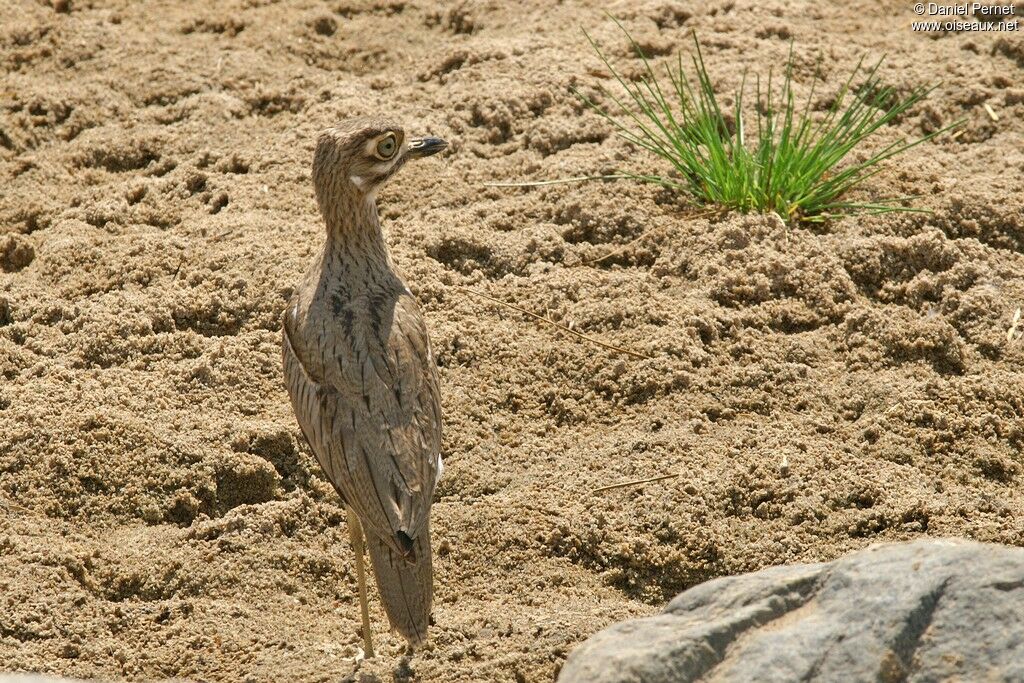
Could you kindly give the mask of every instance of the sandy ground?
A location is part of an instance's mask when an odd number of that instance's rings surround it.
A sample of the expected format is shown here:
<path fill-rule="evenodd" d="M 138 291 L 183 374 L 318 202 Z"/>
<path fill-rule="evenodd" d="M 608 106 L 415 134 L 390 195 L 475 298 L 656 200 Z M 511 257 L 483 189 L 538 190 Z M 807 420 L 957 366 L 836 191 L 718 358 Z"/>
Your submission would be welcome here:
<path fill-rule="evenodd" d="M 875 542 L 946 534 L 1023 545 L 1024 344 L 1006 342 L 1013 311 L 1024 303 L 1024 47 L 1020 33 L 911 33 L 911 3 L 864 2 L 856 9 L 780 0 L 598 3 L 237 0 L 223 3 L 0 0 L 0 670 L 32 670 L 103 679 L 295 680 L 551 681 L 572 646 L 612 621 L 656 611 L 668 596 L 705 579 L 780 563 L 828 559 Z M 323 235 L 309 178 L 315 132 L 347 116 L 381 113 L 452 141 L 450 152 L 404 169 L 380 198 L 389 240 L 428 318 L 442 377 L 447 471 L 434 508 L 436 595 L 431 644 L 407 660 L 373 603 L 381 658 L 356 666 L 358 605 L 343 512 L 304 444 L 282 386 L 278 333 L 281 308 Z M 926 102 L 878 136 L 877 145 L 966 118 L 964 133 L 913 149 L 868 183 L 859 198 L 915 194 L 932 213 L 849 218 L 814 228 L 787 227 L 774 217 L 700 216 L 667 191 L 623 181 L 524 189 L 484 188 L 487 181 L 536 180 L 651 168 L 657 163 L 629 148 L 569 93 L 608 80 L 579 30 L 588 29 L 623 70 L 639 66 L 603 9 L 617 15 L 654 56 L 688 50 L 691 29 L 701 36 L 709 68 L 722 91 L 784 59 L 792 39 L 798 96 L 820 75 L 819 93 L 834 92 L 859 58 L 887 55 L 881 78 L 903 92 L 921 83 L 940 83 Z M 645 360 L 593 346 L 466 292 L 466 287 L 549 316 L 586 334 L 651 357 Z M 598 494 L 595 487 L 674 472 L 677 478 Z"/>

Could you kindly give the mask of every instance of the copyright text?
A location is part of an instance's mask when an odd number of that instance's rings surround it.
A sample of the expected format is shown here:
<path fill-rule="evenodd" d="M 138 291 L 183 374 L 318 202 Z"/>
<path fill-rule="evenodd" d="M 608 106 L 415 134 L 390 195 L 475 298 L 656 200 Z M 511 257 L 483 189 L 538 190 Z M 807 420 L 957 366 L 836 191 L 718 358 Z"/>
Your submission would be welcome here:
<path fill-rule="evenodd" d="M 996 5 L 982 3 L 944 4 L 933 2 L 918 2 L 913 5 L 914 14 L 920 17 L 929 17 L 927 21 L 912 21 L 912 31 L 947 31 L 968 32 L 972 31 L 1009 32 L 1020 30 L 1020 20 L 1016 15 L 1017 8 L 1014 4 Z"/>

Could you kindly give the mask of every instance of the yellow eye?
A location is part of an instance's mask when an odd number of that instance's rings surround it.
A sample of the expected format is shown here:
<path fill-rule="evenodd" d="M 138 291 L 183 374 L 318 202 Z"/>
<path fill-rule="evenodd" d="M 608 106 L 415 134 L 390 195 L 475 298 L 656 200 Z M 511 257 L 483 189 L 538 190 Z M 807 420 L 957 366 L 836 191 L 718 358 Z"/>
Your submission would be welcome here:
<path fill-rule="evenodd" d="M 394 156 L 398 148 L 397 140 L 394 134 L 389 134 L 377 141 L 376 149 L 376 153 L 378 157 L 384 160 L 387 160 Z"/>

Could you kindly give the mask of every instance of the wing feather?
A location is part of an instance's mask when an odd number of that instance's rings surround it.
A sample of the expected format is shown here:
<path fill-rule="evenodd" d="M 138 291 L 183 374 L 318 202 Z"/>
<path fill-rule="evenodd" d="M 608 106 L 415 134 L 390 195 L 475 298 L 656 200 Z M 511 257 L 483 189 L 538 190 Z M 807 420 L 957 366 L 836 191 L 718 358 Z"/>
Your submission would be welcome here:
<path fill-rule="evenodd" d="M 287 309 L 283 327 L 283 363 L 289 394 L 301 428 L 323 470 L 344 500 L 356 510 L 366 527 L 402 555 L 410 551 L 395 538 L 398 531 L 413 539 L 426 529 L 433 493 L 440 471 L 440 407 L 437 373 L 422 317 L 412 296 L 403 292 L 378 325 L 356 325 L 348 335 L 340 328 L 320 350 L 320 372 L 310 371 L 318 366 L 302 356 L 303 352 L 312 355 L 312 350 L 298 343 L 294 308 Z"/>

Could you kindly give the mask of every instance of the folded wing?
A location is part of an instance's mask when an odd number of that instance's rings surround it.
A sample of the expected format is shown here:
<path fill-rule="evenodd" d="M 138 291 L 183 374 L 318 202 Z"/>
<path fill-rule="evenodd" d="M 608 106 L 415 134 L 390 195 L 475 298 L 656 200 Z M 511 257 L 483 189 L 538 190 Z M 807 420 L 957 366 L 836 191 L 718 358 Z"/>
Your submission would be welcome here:
<path fill-rule="evenodd" d="M 299 331 L 292 308 L 284 317 L 283 364 L 288 389 L 299 424 L 323 470 L 349 506 L 356 510 L 368 534 L 376 537 L 405 561 L 413 562 L 424 544 L 416 541 L 429 532 L 427 521 L 440 466 L 440 413 L 437 375 L 422 317 L 411 295 L 404 292 L 387 305 L 374 307 L 374 315 L 354 315 L 315 350 L 295 341 L 308 338 L 310 330 Z M 301 356 L 319 352 L 314 362 Z"/>

